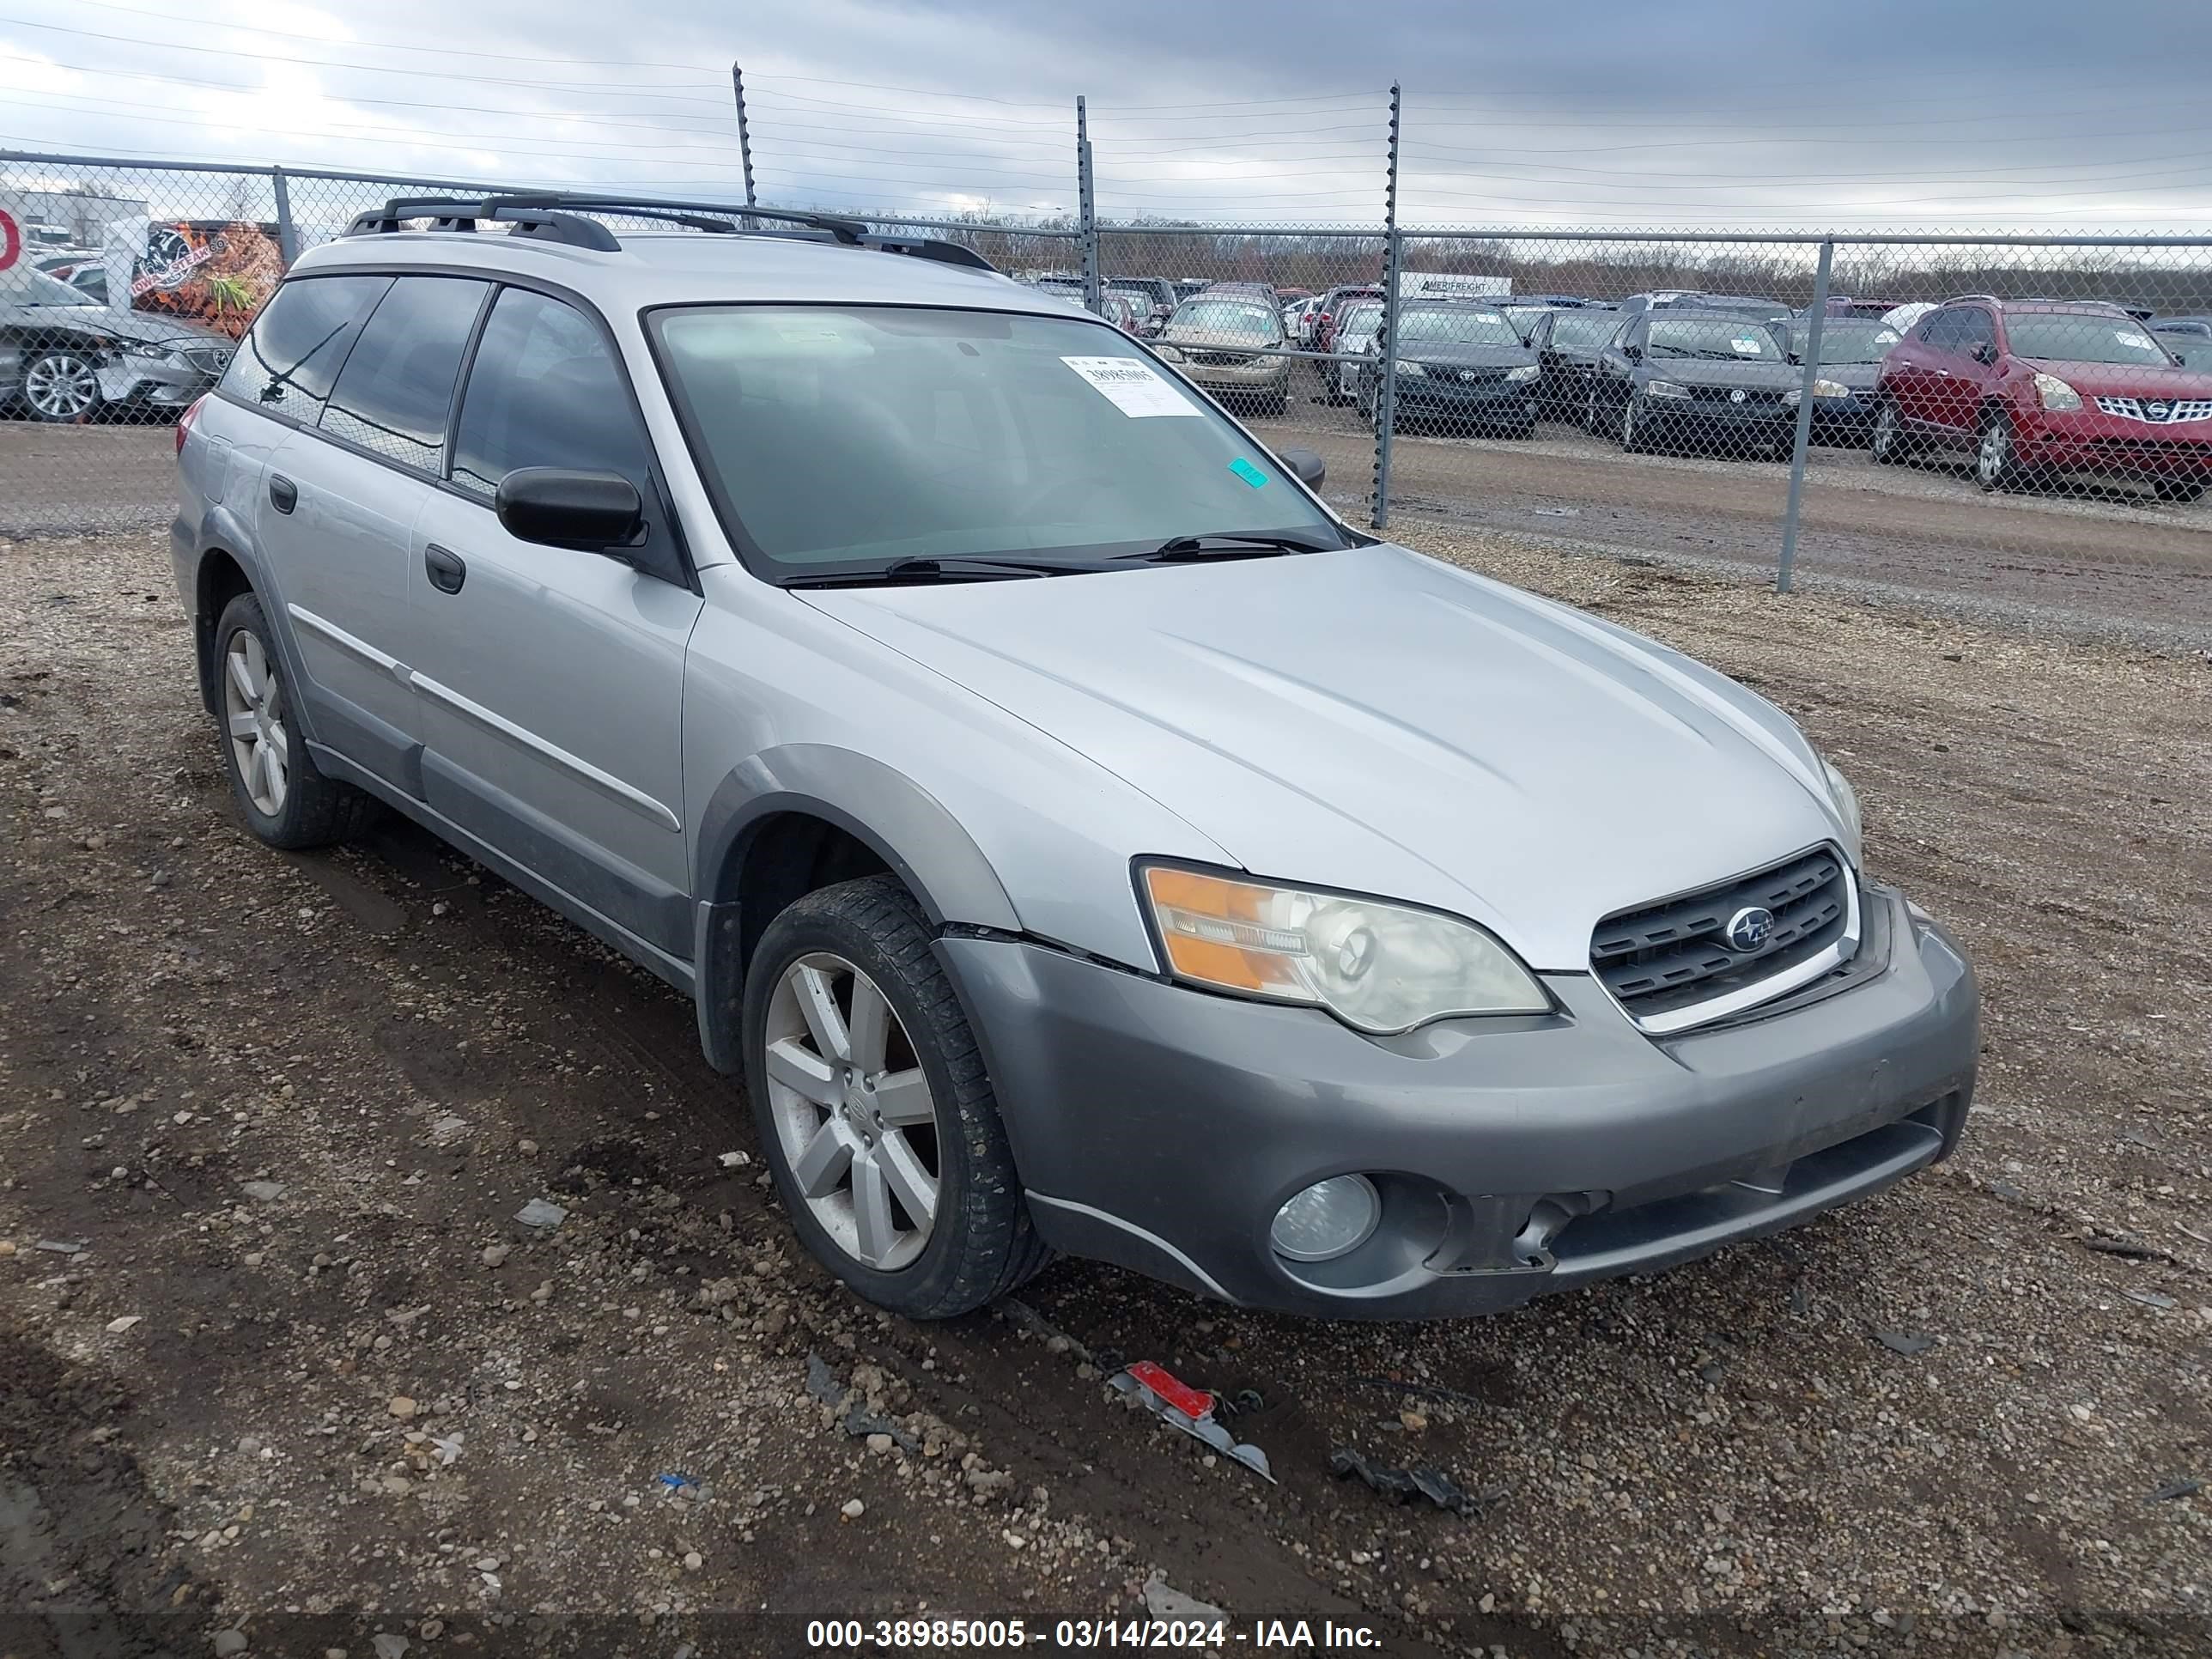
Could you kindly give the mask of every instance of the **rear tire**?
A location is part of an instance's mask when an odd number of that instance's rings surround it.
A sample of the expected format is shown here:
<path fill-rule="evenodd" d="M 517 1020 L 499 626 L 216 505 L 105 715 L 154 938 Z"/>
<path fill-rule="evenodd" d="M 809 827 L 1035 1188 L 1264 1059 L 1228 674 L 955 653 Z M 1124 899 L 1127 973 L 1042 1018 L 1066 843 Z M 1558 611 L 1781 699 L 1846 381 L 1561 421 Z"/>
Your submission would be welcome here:
<path fill-rule="evenodd" d="M 356 837 L 381 815 L 381 804 L 354 786 L 326 777 L 317 766 L 296 715 L 298 704 L 258 596 L 248 591 L 232 599 L 217 622 L 215 637 L 217 702 L 226 769 L 235 800 L 249 829 L 264 844 L 296 851 L 342 842 Z"/>
<path fill-rule="evenodd" d="M 983 1060 L 957 995 L 933 953 L 933 934 L 918 902 L 896 878 L 880 875 L 819 890 L 795 901 L 769 925 L 746 973 L 744 1013 L 745 1077 L 761 1146 L 794 1229 L 814 1257 L 863 1299 L 912 1320 L 939 1320 L 969 1313 L 1012 1292 L 1051 1259 L 1030 1217 Z M 855 1019 L 864 998 L 885 1008 Z"/>

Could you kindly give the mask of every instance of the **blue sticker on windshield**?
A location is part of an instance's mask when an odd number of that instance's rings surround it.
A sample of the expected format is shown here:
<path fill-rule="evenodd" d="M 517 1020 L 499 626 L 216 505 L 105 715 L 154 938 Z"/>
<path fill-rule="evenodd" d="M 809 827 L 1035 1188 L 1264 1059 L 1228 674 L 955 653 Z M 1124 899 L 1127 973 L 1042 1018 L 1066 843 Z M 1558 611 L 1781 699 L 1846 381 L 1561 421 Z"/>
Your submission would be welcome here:
<path fill-rule="evenodd" d="M 1241 456 L 1229 463 L 1229 470 L 1252 488 L 1258 489 L 1263 487 L 1268 480 L 1261 470 Z"/>

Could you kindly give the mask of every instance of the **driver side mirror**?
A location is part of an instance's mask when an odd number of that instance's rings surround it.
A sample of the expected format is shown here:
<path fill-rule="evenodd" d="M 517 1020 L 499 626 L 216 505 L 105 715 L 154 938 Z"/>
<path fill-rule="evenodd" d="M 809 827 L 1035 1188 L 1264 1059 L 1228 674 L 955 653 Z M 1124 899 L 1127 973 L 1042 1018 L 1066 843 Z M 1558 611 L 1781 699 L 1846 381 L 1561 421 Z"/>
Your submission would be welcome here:
<path fill-rule="evenodd" d="M 1985 366 L 1996 363 L 1998 354 L 1994 343 L 1985 341 L 1977 344 L 1969 354 L 1974 361 Z"/>
<path fill-rule="evenodd" d="M 1326 474 L 1325 461 L 1320 454 L 1312 449 L 1301 447 L 1285 447 L 1274 451 L 1275 459 L 1310 489 L 1317 491 L 1322 488 Z"/>
<path fill-rule="evenodd" d="M 607 554 L 633 543 L 642 527 L 642 501 L 634 483 L 614 472 L 550 467 L 528 467 L 508 472 L 497 488 L 494 508 L 504 529 L 520 541 Z"/>

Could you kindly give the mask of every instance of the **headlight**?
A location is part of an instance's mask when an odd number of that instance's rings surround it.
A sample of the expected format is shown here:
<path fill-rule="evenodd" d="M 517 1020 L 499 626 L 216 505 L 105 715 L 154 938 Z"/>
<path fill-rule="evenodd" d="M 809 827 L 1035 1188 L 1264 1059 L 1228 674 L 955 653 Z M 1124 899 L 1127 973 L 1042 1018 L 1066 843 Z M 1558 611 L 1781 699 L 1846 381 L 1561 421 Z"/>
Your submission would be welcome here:
<path fill-rule="evenodd" d="M 1850 389 L 1840 383 L 1820 378 L 1814 382 L 1813 395 L 1817 398 L 1844 398 L 1851 396 Z"/>
<path fill-rule="evenodd" d="M 1160 344 L 1155 347 L 1157 355 L 1165 361 L 1179 362 L 1183 362 L 1183 354 L 1176 347 L 1168 344 Z"/>
<path fill-rule="evenodd" d="M 1267 999 L 1324 1007 L 1350 1027 L 1373 1034 L 1395 1033 L 1450 1015 L 1544 1012 L 1553 1006 L 1548 996 L 1511 952 L 1484 930 L 1462 919 L 1378 901 L 1256 884 L 1176 867 L 1146 866 L 1140 882 L 1171 972 L 1182 981 Z"/>
<path fill-rule="evenodd" d="M 2079 392 L 2064 380 L 2046 373 L 2039 372 L 2034 375 L 2033 383 L 2042 408 L 2047 410 L 2065 411 L 2080 410 L 2083 404 Z"/>
<path fill-rule="evenodd" d="M 1692 393 L 1686 386 L 1660 380 L 1656 380 L 1648 383 L 1644 389 L 1647 395 L 1658 398 L 1685 398 L 1692 397 Z"/>
<path fill-rule="evenodd" d="M 1539 365 L 1531 364 L 1514 368 L 1508 371 L 1504 378 L 1508 382 L 1521 383 L 1534 381 L 1540 378 L 1541 371 Z"/>
<path fill-rule="evenodd" d="M 1395 364 L 1397 374 L 1401 377 L 1425 377 L 1426 370 L 1421 364 L 1404 360 L 1398 360 Z"/>
<path fill-rule="evenodd" d="M 1835 766 L 1823 759 L 1822 763 L 1831 799 L 1846 829 L 1845 849 L 1855 865 L 1860 860 L 1863 840 L 1863 827 L 1861 810 L 1856 792 L 1844 776 Z"/>

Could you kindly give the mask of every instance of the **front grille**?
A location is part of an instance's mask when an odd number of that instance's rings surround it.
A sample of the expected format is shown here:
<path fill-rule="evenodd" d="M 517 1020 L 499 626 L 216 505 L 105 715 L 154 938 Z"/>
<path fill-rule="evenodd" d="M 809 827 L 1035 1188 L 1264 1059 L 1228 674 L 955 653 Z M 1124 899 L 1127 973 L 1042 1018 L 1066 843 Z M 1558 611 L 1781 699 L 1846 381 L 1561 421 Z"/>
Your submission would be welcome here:
<path fill-rule="evenodd" d="M 1189 354 L 1189 361 L 1197 364 L 1224 367 L 1245 367 L 1257 361 L 1250 356 L 1216 351 L 1199 351 Z"/>
<path fill-rule="evenodd" d="M 2212 399 L 2170 400 L 2160 399 L 2140 399 L 2130 397 L 2098 397 L 2094 400 L 2099 410 L 2106 415 L 2154 424 L 2212 420 Z"/>
<path fill-rule="evenodd" d="M 186 360 L 197 369 L 212 375 L 219 375 L 228 368 L 234 349 L 228 346 L 207 346 L 188 349 L 185 354 Z"/>
<path fill-rule="evenodd" d="M 1836 850 L 1824 846 L 1753 874 L 1607 918 L 1595 929 L 1591 948 L 1592 971 L 1635 1019 L 1679 1024 L 1683 1012 L 1784 977 L 1847 938 L 1854 913 L 1850 866 Z M 1745 910 L 1764 908 L 1773 917 L 1770 933 L 1755 948 L 1742 948 L 1727 937 L 1731 921 Z M 1790 988 L 1778 983 L 1775 995 Z"/>
<path fill-rule="evenodd" d="M 1720 386 L 1694 386 L 1692 390 L 1693 398 L 1699 403 L 1717 404 L 1748 411 L 1760 410 L 1770 411 L 1779 408 L 1782 400 L 1778 395 L 1745 389 L 1743 400 L 1740 403 L 1734 401 L 1734 393 L 1740 389 Z"/>

